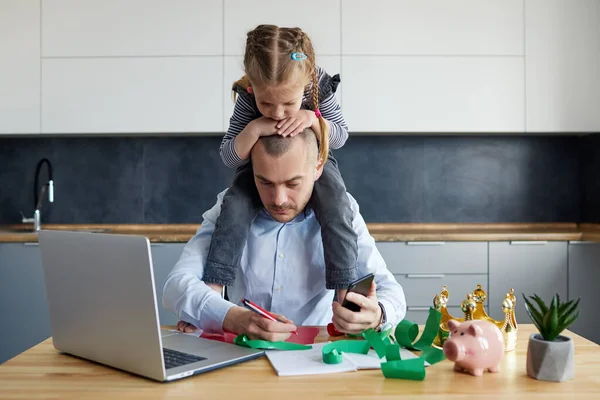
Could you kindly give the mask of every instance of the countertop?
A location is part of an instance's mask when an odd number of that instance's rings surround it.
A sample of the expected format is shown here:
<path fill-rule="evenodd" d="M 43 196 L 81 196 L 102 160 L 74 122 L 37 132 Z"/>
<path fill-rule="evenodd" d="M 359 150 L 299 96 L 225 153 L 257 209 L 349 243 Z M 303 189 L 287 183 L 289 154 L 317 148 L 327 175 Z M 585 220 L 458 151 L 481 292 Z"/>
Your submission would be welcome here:
<path fill-rule="evenodd" d="M 600 242 L 600 224 L 552 223 L 507 223 L 501 224 L 467 223 L 463 224 L 457 223 L 424 224 L 416 223 L 368 223 L 368 228 L 375 240 L 380 242 L 407 241 L 595 241 Z M 200 224 L 43 224 L 41 229 L 64 230 L 71 230 L 120 234 L 133 234 L 147 236 L 151 242 L 162 242 L 185 243 L 193 236 Z M 0 242 L 37 242 L 37 236 L 33 231 L 31 225 L 0 225 Z"/>
<path fill-rule="evenodd" d="M 516 350 L 506 353 L 500 365 L 500 373 L 486 373 L 481 377 L 454 372 L 452 362 L 445 360 L 426 368 L 426 378 L 422 381 L 415 381 L 385 378 L 380 370 L 363 370 L 355 372 L 289 377 L 278 377 L 265 357 L 169 383 L 159 383 L 74 357 L 59 353 L 53 348 L 51 338 L 0 365 L 0 398 L 25 398 L 29 399 L 48 398 L 72 399 L 107 398 L 125 399 L 206 398 L 237 398 L 266 400 L 307 399 L 380 399 L 415 398 L 452 400 L 469 398 L 534 399 L 597 399 L 600 392 L 600 346 L 569 331 L 562 333 L 575 341 L 575 374 L 573 379 L 559 383 L 534 380 L 526 375 L 527 342 L 530 335 L 536 331 L 533 325 L 520 325 Z M 329 340 L 323 327 L 317 341 Z"/>

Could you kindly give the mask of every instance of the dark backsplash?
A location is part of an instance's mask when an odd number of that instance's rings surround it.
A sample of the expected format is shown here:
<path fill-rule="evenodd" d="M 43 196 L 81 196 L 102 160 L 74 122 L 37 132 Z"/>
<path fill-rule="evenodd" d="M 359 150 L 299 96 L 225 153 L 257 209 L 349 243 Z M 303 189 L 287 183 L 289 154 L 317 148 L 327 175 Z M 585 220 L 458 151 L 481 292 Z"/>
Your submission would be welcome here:
<path fill-rule="evenodd" d="M 600 223 L 600 134 L 587 136 L 582 138 L 581 144 L 582 180 L 582 189 L 581 193 L 582 201 L 582 221 L 587 222 Z"/>
<path fill-rule="evenodd" d="M 335 152 L 349 192 L 358 200 L 364 220 L 372 222 L 600 222 L 600 185 L 594 174 L 600 170 L 600 135 L 586 137 L 564 136 L 352 136 L 343 148 Z M 33 210 L 33 181 L 36 162 L 43 157 L 49 158 L 54 166 L 55 204 L 45 203 L 42 219 L 44 223 L 201 223 L 203 212 L 213 205 L 219 192 L 229 185 L 233 171 L 224 166 L 219 156 L 220 137 L 37 137 L 0 138 L 0 223 L 20 223 L 20 211 L 31 217 Z"/>

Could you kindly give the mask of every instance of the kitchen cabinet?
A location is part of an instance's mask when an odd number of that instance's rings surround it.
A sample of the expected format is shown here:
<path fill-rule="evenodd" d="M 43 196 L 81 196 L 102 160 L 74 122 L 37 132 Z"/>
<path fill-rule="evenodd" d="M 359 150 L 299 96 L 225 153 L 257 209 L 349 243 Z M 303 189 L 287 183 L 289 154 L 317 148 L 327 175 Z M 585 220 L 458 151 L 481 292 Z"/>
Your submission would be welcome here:
<path fill-rule="evenodd" d="M 152 260 L 153 264 L 155 287 L 159 312 L 160 325 L 175 325 L 178 321 L 177 316 L 171 311 L 164 308 L 162 304 L 162 289 L 168 275 L 178 260 L 186 243 L 151 243 Z"/>
<path fill-rule="evenodd" d="M 342 54 L 347 55 L 376 55 L 380 56 L 393 55 L 416 56 L 523 56 L 523 0 L 505 0 L 501 2 L 490 0 L 460 0 L 456 1 L 436 0 L 419 1 L 407 0 L 374 0 L 367 2 L 360 0 L 343 0 L 341 10 L 342 30 Z M 378 61 L 385 64 L 385 58 Z M 388 78 L 391 82 L 396 76 Z"/>
<path fill-rule="evenodd" d="M 460 304 L 480 283 L 485 291 L 488 286 L 488 250 L 486 242 L 426 242 L 377 242 L 376 246 L 386 262 L 387 267 L 394 276 L 397 282 L 402 285 L 407 303 L 407 313 L 405 318 L 416 323 L 423 324 L 427 319 L 429 307 L 433 305 L 433 297 L 441 291 L 445 284 L 450 292 L 448 304 L 448 310 L 453 316 L 461 317 Z"/>
<path fill-rule="evenodd" d="M 0 363 L 7 360 L 46 339 L 51 336 L 51 330 L 40 251 L 38 243 L 0 243 L 0 318 L 2 329 L 0 333 Z M 179 320 L 172 312 L 162 307 L 162 287 L 169 273 L 177 261 L 184 247 L 185 243 L 151 243 L 155 288 L 161 324 L 174 324 Z"/>
<path fill-rule="evenodd" d="M 350 56 L 342 55 L 342 79 L 350 84 L 345 84 L 342 96 L 345 116 L 352 132 L 524 132 L 524 78 L 523 74 L 524 60 L 520 57 L 456 57 Z"/>
<path fill-rule="evenodd" d="M 538 295 L 548 304 L 557 292 L 562 299 L 567 299 L 568 243 L 563 241 L 550 242 L 542 241 L 515 241 L 511 242 L 489 242 L 489 275 L 490 289 L 488 293 L 489 313 L 495 319 L 505 319 L 501 306 L 507 292 L 514 287 L 517 305 L 516 310 L 517 323 L 523 324 L 531 322 L 524 307 L 523 293 L 528 297 L 534 294 Z"/>
<path fill-rule="evenodd" d="M 40 132 L 40 0 L 3 0 L 0 5 L 0 134 L 27 134 Z"/>
<path fill-rule="evenodd" d="M 600 113 L 595 112 L 600 100 L 600 3 L 596 0 L 502 0 L 413 1 L 407 0 L 339 0 L 329 1 L 307 0 L 290 12 L 291 1 L 194 0 L 133 0 L 125 2 L 117 0 L 3 0 L 0 13 L 0 57 L 0 109 L 0 134 L 34 133 L 119 135 L 175 133 L 221 135 L 228 127 L 233 105 L 230 88 L 233 80 L 239 78 L 247 31 L 262 23 L 301 27 L 312 37 L 318 62 L 332 74 L 340 72 L 342 80 L 338 96 L 352 134 L 391 133 L 474 133 L 478 134 L 600 132 Z"/>
<path fill-rule="evenodd" d="M 293 1 L 249 0 L 224 0 L 224 55 L 243 55 L 248 31 L 253 29 L 260 24 L 273 24 L 284 27 L 299 27 L 310 36 L 318 59 L 319 55 L 339 55 L 341 48 L 340 17 L 340 0 L 323 1 L 319 0 L 305 0 L 299 5 Z"/>
<path fill-rule="evenodd" d="M 377 248 L 386 262 L 388 269 L 394 274 L 487 274 L 487 242 L 457 242 L 411 241 L 409 242 L 376 242 Z"/>
<path fill-rule="evenodd" d="M 569 251 L 568 288 L 569 295 L 569 299 L 575 299 L 580 298 L 579 309 L 580 314 L 578 319 L 569 329 L 578 334 L 596 343 L 600 344 L 600 321 L 598 318 L 598 307 L 600 304 L 600 292 L 597 285 L 600 281 L 600 243 L 584 242 L 569 242 Z"/>
<path fill-rule="evenodd" d="M 42 64 L 42 133 L 117 133 L 126 134 L 146 132 L 150 133 L 173 132 L 221 132 L 223 128 L 222 90 L 223 62 L 221 57 L 110 57 L 106 58 L 44 58 Z"/>
<path fill-rule="evenodd" d="M 88 0 L 83 2 L 79 0 L 53 0 L 41 2 L 42 12 L 42 57 L 91 57 L 206 56 L 222 55 L 223 41 L 223 11 L 222 0 L 172 0 L 167 2 L 162 0 Z"/>
<path fill-rule="evenodd" d="M 600 132 L 600 114 L 597 109 L 600 101 L 600 2 L 596 0 L 567 1 L 563 0 L 526 0 L 525 20 L 526 127 L 528 132 Z"/>
<path fill-rule="evenodd" d="M 51 330 L 46 295 L 45 285 L 40 253 L 40 249 L 37 243 L 0 243 L 0 327 L 0 364 L 51 336 Z"/>

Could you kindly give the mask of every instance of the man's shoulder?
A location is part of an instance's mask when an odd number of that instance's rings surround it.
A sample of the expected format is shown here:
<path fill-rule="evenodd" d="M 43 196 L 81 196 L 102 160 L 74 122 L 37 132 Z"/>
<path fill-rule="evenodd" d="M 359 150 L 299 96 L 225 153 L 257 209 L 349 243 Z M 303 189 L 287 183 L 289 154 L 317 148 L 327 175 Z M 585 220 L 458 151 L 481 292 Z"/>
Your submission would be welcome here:
<path fill-rule="evenodd" d="M 348 192 L 346 192 L 348 198 L 350 202 L 351 207 L 354 212 L 357 213 L 359 212 L 359 205 L 355 198 Z"/>
<path fill-rule="evenodd" d="M 217 198 L 215 203 L 210 209 L 206 210 L 203 214 L 203 218 L 205 221 L 210 220 L 216 220 L 216 218 L 220 215 L 221 211 L 221 207 L 223 202 L 223 199 L 228 190 L 228 188 L 224 190 L 217 194 Z"/>

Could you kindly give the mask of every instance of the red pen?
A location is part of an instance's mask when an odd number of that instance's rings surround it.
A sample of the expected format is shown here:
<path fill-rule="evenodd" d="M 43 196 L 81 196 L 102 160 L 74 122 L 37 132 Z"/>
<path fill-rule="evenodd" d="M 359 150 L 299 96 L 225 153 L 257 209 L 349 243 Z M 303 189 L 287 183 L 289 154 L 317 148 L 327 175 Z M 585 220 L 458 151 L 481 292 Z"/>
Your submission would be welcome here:
<path fill-rule="evenodd" d="M 248 308 L 258 314 L 272 321 L 277 322 L 285 323 L 286 322 L 280 320 L 275 316 L 249 300 L 245 299 L 242 299 L 242 303 Z M 298 331 L 294 331 L 291 333 L 298 335 Z"/>

